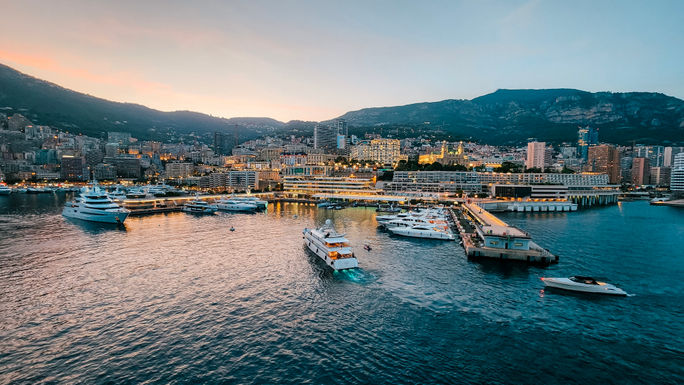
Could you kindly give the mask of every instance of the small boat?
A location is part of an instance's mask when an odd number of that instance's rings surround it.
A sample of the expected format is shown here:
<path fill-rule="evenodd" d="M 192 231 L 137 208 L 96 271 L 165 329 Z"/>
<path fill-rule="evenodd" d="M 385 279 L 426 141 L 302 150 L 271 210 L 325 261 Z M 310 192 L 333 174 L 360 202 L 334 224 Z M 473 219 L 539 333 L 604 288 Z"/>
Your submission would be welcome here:
<path fill-rule="evenodd" d="M 187 213 L 198 214 L 214 214 L 217 210 L 217 206 L 208 204 L 207 202 L 196 197 L 195 199 L 188 202 L 183 206 L 182 211 Z"/>
<path fill-rule="evenodd" d="M 235 231 L 235 228 L 231 226 L 229 230 L 232 232 Z"/>
<path fill-rule="evenodd" d="M 650 200 L 650 202 L 651 205 L 658 205 L 663 203 L 667 201 L 669 199 L 666 197 L 657 197 Z"/>
<path fill-rule="evenodd" d="M 388 206 L 383 205 L 379 205 L 377 209 L 376 208 L 376 212 L 396 213 L 403 211 L 402 210 L 402 209 L 393 205 L 386 205 Z"/>
<path fill-rule="evenodd" d="M 142 188 L 131 188 L 126 194 L 126 198 L 131 199 L 135 199 L 144 198 L 147 196 L 147 192 Z"/>
<path fill-rule="evenodd" d="M 371 251 L 372 249 L 370 245 L 366 244 L 365 246 L 364 244 L 364 249 L 368 251 Z"/>
<path fill-rule="evenodd" d="M 546 287 L 571 291 L 578 292 L 626 296 L 627 293 L 614 285 L 598 281 L 591 277 L 581 276 L 573 276 L 568 278 L 541 278 Z"/>
<path fill-rule="evenodd" d="M 7 186 L 8 185 L 3 184 L 1 185 L 0 186 L 0 195 L 10 195 L 12 191 L 12 189 Z"/>
<path fill-rule="evenodd" d="M 50 189 L 37 187 L 30 187 L 26 189 L 26 192 L 30 194 L 37 194 L 48 193 L 52 192 Z"/>
<path fill-rule="evenodd" d="M 358 267 L 358 262 L 352 251 L 349 241 L 345 238 L 345 234 L 337 233 L 332 225 L 332 223 L 329 218 L 322 227 L 318 229 L 312 229 L 304 228 L 303 233 L 304 241 L 307 247 L 329 266 L 335 270 L 353 269 Z"/>
<path fill-rule="evenodd" d="M 318 202 L 317 207 L 322 208 L 326 208 L 334 205 L 334 203 L 329 201 L 323 201 L 319 203 Z"/>

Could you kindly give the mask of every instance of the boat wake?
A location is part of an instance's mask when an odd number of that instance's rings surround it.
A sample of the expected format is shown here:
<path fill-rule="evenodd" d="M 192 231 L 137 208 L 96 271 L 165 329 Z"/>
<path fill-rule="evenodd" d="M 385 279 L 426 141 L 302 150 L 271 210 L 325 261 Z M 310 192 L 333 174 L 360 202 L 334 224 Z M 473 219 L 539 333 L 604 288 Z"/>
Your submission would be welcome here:
<path fill-rule="evenodd" d="M 361 284 L 365 284 L 373 282 L 378 278 L 375 275 L 360 268 L 354 268 L 356 269 L 351 269 L 335 271 L 334 274 L 335 277 L 343 280 Z"/>

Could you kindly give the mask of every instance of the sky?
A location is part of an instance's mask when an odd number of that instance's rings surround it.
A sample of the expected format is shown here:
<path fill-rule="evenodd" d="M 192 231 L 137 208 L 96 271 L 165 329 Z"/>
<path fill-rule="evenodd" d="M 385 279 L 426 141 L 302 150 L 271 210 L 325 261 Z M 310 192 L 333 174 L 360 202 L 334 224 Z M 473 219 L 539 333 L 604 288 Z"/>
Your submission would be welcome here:
<path fill-rule="evenodd" d="M 469 99 L 503 88 L 575 88 L 590 91 L 654 91 L 684 99 L 684 1 L 569 1 L 565 0 L 449 1 L 349 1 L 257 1 L 132 1 L 0 0 L 0 63 L 73 90 L 116 101 L 137 103 L 165 111 L 190 110 L 223 117 L 267 116 L 280 120 L 327 120 L 361 108 L 450 99 Z"/>

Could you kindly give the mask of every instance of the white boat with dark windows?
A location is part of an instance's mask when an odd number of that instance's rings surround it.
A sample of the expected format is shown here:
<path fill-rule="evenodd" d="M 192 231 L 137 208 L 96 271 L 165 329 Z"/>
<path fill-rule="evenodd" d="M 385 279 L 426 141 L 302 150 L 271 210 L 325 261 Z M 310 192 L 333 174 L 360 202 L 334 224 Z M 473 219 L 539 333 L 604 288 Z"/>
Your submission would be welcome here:
<path fill-rule="evenodd" d="M 574 276 L 567 278 L 541 278 L 546 287 L 570 291 L 597 294 L 603 294 L 612 295 L 625 296 L 628 294 L 621 289 L 611 284 L 598 281 L 592 277 L 580 276 Z"/>
<path fill-rule="evenodd" d="M 12 193 L 12 189 L 6 185 L 4 184 L 0 184 L 0 195 L 9 195 Z"/>
<path fill-rule="evenodd" d="M 126 194 L 126 198 L 130 199 L 134 199 L 145 198 L 147 195 L 147 191 L 140 187 L 135 187 L 130 189 L 129 189 L 127 193 Z"/>
<path fill-rule="evenodd" d="M 344 234 L 337 233 L 333 226 L 329 218 L 322 227 L 318 229 L 312 229 L 304 228 L 303 233 L 304 241 L 308 248 L 328 265 L 335 270 L 353 269 L 358 267 L 358 262 L 347 239 Z"/>
<path fill-rule="evenodd" d="M 96 184 L 91 187 L 84 187 L 76 198 L 72 201 L 66 203 L 62 213 L 64 217 L 96 222 L 118 224 L 122 224 L 131 212 L 116 203 Z"/>
<path fill-rule="evenodd" d="M 409 227 L 388 227 L 387 229 L 393 234 L 408 237 L 431 239 L 447 240 L 450 241 L 455 239 L 453 234 L 446 227 L 430 224 L 419 224 Z"/>
<path fill-rule="evenodd" d="M 112 199 L 116 201 L 123 202 L 126 198 L 127 200 L 126 192 L 118 186 L 115 190 L 108 193 L 108 196 Z"/>
<path fill-rule="evenodd" d="M 214 214 L 218 209 L 216 205 L 211 205 L 207 202 L 196 197 L 196 198 L 184 204 L 182 208 L 183 212 L 195 214 Z"/>
<path fill-rule="evenodd" d="M 226 198 L 216 201 L 216 205 L 217 209 L 222 211 L 245 212 L 254 212 L 259 209 L 257 205 L 248 201 L 239 200 L 234 198 Z"/>
<path fill-rule="evenodd" d="M 266 210 L 268 206 L 268 201 L 260 199 L 254 196 L 234 196 L 230 198 L 235 201 L 248 203 L 256 206 L 258 211 L 259 210 Z"/>

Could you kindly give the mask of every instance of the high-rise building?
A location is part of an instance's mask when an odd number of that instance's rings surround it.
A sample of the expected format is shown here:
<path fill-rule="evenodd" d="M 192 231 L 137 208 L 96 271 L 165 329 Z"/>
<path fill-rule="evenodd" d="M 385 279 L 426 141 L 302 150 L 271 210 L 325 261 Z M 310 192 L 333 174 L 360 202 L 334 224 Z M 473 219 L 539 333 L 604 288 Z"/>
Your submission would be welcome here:
<path fill-rule="evenodd" d="M 337 132 L 336 128 L 330 125 L 321 124 L 317 124 L 314 128 L 314 148 L 329 151 L 331 151 L 337 148 Z"/>
<path fill-rule="evenodd" d="M 545 167 L 549 164 L 550 156 L 550 152 L 547 151 L 545 142 L 529 142 L 527 150 L 527 158 L 525 164 L 526 168 L 530 169 L 533 168 L 538 168 L 543 171 Z"/>
<path fill-rule="evenodd" d="M 620 164 L 619 151 L 614 146 L 606 144 L 595 146 L 588 148 L 587 171 L 594 172 L 604 173 L 609 175 L 609 183 L 614 184 L 619 183 L 621 178 L 620 171 Z"/>
<path fill-rule="evenodd" d="M 578 130 L 578 150 L 579 156 L 583 161 L 587 161 L 588 157 L 588 148 L 598 144 L 598 129 L 590 127 L 586 127 Z"/>
<path fill-rule="evenodd" d="M 61 167 L 60 172 L 61 178 L 65 180 L 78 181 L 83 181 L 88 180 L 90 176 L 89 171 L 87 167 L 85 158 L 78 156 L 64 155 L 61 160 Z"/>
<path fill-rule="evenodd" d="M 215 153 L 221 155 L 232 155 L 232 149 L 237 145 L 236 141 L 235 136 L 227 133 L 218 132 L 214 132 L 214 138 L 213 145 Z"/>
<path fill-rule="evenodd" d="M 670 189 L 678 198 L 680 195 L 684 195 L 684 151 L 675 155 L 674 154 L 673 165 L 671 172 Z"/>
<path fill-rule="evenodd" d="M 631 181 L 631 171 L 633 158 L 630 156 L 625 156 L 620 159 L 621 178 L 621 182 L 626 183 Z"/>
<path fill-rule="evenodd" d="M 684 152 L 684 147 L 665 147 L 663 151 L 663 166 L 666 167 L 672 167 L 674 158 L 674 156 L 680 153 Z"/>
<path fill-rule="evenodd" d="M 670 182 L 671 175 L 671 171 L 670 167 L 650 167 L 650 184 L 656 186 L 669 186 Z"/>
<path fill-rule="evenodd" d="M 644 157 L 634 157 L 632 163 L 632 167 L 631 172 L 632 182 L 635 186 L 639 186 L 647 184 L 650 182 L 650 170 L 649 159 Z"/>

